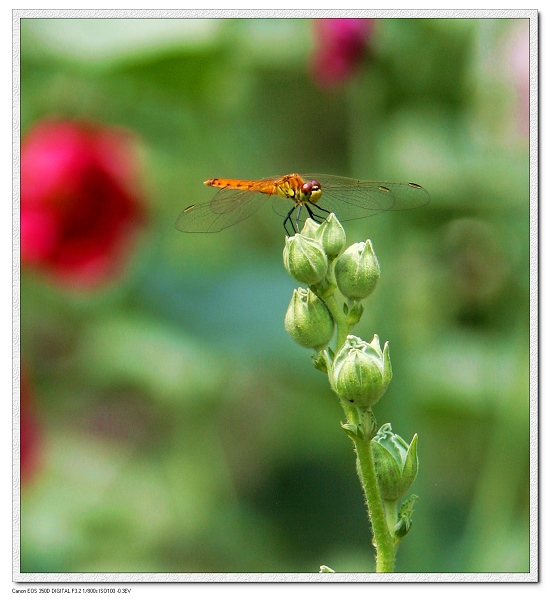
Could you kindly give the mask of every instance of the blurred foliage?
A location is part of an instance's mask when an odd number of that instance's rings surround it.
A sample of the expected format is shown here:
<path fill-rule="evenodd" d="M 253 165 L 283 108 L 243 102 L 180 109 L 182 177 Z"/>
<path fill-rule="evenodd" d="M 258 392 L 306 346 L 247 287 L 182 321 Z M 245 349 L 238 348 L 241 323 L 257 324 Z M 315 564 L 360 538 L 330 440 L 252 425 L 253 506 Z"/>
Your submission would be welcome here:
<path fill-rule="evenodd" d="M 21 568 L 22 572 L 316 572 L 323 563 L 342 573 L 374 569 L 369 527 L 349 441 L 340 427 L 341 410 L 323 376 L 312 367 L 308 351 L 298 348 L 284 331 L 283 320 L 294 284 L 282 268 L 282 221 L 268 208 L 220 234 L 181 234 L 172 225 L 182 208 L 213 196 L 201 182 L 210 177 L 258 178 L 290 172 L 323 172 L 369 179 L 417 181 L 431 193 L 431 203 L 425 208 L 352 222 L 346 228 L 349 243 L 371 238 L 383 273 L 356 334 L 390 341 L 394 379 L 375 412 L 380 425 L 388 421 L 405 440 L 419 435 L 420 472 L 412 491 L 418 495 L 412 530 L 400 547 L 397 569 L 403 572 L 523 572 L 529 570 L 529 133 L 523 127 L 514 41 L 528 35 L 528 19 L 390 19 L 378 21 L 361 71 L 341 88 L 318 89 L 308 71 L 314 46 L 312 21 L 288 19 L 227 20 L 23 19 L 21 23 L 21 136 L 43 117 L 83 118 L 132 129 L 140 136 L 149 219 L 132 260 L 121 279 L 89 292 L 66 289 L 36 272 L 21 273 L 21 350 L 44 433 L 41 468 L 21 492 Z"/>

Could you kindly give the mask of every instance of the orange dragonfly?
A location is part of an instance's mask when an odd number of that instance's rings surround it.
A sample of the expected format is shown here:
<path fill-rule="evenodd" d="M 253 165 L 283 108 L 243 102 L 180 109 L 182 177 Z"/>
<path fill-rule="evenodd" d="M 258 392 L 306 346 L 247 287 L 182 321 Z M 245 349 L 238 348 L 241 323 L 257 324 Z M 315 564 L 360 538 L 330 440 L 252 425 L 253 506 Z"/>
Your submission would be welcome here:
<path fill-rule="evenodd" d="M 317 222 L 322 222 L 332 211 L 341 222 L 363 218 L 382 212 L 417 208 L 428 203 L 430 199 L 428 192 L 418 184 L 381 182 L 362 180 L 330 175 L 314 174 L 302 175 L 292 174 L 258 180 L 221 179 L 215 178 L 207 180 L 203 184 L 220 189 L 211 201 L 189 206 L 180 214 L 175 224 L 177 229 L 184 232 L 218 232 L 247 218 L 255 212 L 272 196 L 274 211 L 284 217 L 283 225 L 287 234 L 299 232 L 300 220 L 308 216 Z"/>

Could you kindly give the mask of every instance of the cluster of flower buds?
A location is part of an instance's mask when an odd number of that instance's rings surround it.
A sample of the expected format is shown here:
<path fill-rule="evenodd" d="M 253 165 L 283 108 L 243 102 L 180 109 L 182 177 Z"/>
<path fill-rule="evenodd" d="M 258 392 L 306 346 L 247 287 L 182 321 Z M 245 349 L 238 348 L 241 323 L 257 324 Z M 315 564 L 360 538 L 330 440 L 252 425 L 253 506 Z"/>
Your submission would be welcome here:
<path fill-rule="evenodd" d="M 388 341 L 381 347 L 379 337 L 375 334 L 370 343 L 348 333 L 363 315 L 362 301 L 373 293 L 380 276 L 380 267 L 370 240 L 353 244 L 344 250 L 346 242 L 345 231 L 332 213 L 321 225 L 308 218 L 300 234 L 287 237 L 283 255 L 283 262 L 289 274 L 301 283 L 310 287 L 295 289 L 285 316 L 285 328 L 298 344 L 318 351 L 313 363 L 317 368 L 327 373 L 330 385 L 343 404 L 358 411 L 359 423 L 348 423 L 343 426 L 352 439 L 365 438 L 372 439 L 372 450 L 381 498 L 386 502 L 396 501 L 406 493 L 414 481 L 418 470 L 417 439 L 416 434 L 410 445 L 391 431 L 391 424 L 383 425 L 376 434 L 376 421 L 371 409 L 384 394 L 392 378 Z M 412 508 L 415 498 L 411 498 L 399 515 L 394 535 L 396 539 L 405 535 L 410 527 Z M 338 346 L 334 352 L 328 345 L 338 327 L 344 327 L 345 332 L 338 337 Z M 333 297 L 337 288 L 345 299 L 341 309 Z"/>
<path fill-rule="evenodd" d="M 306 221 L 301 233 L 286 238 L 283 254 L 283 262 L 289 274 L 299 282 L 311 286 L 319 286 L 323 280 L 334 278 L 336 284 L 343 295 L 350 300 L 361 301 L 373 293 L 380 276 L 380 267 L 370 240 L 352 245 L 342 253 L 346 242 L 345 230 L 332 213 L 321 225 L 310 219 Z"/>
<path fill-rule="evenodd" d="M 349 327 L 357 323 L 362 315 L 361 301 L 373 292 L 380 276 L 380 268 L 370 240 L 352 245 L 345 250 L 346 238 L 345 231 L 336 216 L 332 214 L 321 225 L 308 218 L 301 233 L 287 238 L 283 254 L 283 262 L 289 274 L 302 284 L 309 285 L 308 289 L 299 288 L 295 290 L 285 316 L 285 327 L 293 339 L 300 345 L 317 350 L 320 356 L 315 360 L 316 365 L 328 374 L 331 387 L 341 399 L 364 409 L 368 409 L 378 401 L 385 391 L 391 379 L 392 373 L 387 342 L 382 352 L 377 335 L 368 343 L 350 334 L 336 353 L 321 353 L 334 336 L 335 318 L 327 304 L 337 288 L 346 299 L 342 311 Z"/>
<path fill-rule="evenodd" d="M 307 285 L 308 289 L 299 288 L 294 291 L 285 316 L 285 327 L 293 340 L 302 346 L 315 349 L 319 354 L 315 361 L 316 366 L 328 374 L 331 386 L 341 399 L 366 409 L 375 404 L 386 390 L 392 375 L 388 345 L 382 350 L 376 334 L 370 344 L 354 336 L 349 336 L 336 352 L 322 352 L 329 344 L 339 323 L 329 306 L 335 307 L 329 302 L 337 288 L 346 299 L 341 311 L 345 325 L 349 329 L 359 321 L 363 312 L 361 302 L 373 292 L 380 277 L 380 268 L 370 240 L 352 245 L 345 250 L 346 236 L 344 229 L 333 213 L 321 225 L 308 218 L 301 232 L 286 239 L 283 255 L 283 262 L 288 273 L 301 283 Z"/>
<path fill-rule="evenodd" d="M 346 236 L 343 227 L 332 213 L 321 225 L 311 219 L 307 220 L 301 232 L 291 237 L 287 237 L 283 253 L 283 262 L 289 274 L 299 282 L 310 287 L 311 293 L 323 298 L 331 296 L 337 288 L 347 300 L 343 308 L 346 313 L 350 325 L 357 324 L 362 314 L 361 301 L 369 296 L 374 290 L 380 275 L 380 268 L 370 240 L 352 245 L 344 251 Z M 292 316 L 287 313 L 285 324 L 291 336 L 300 344 L 313 349 L 323 345 L 319 343 L 319 335 L 313 332 L 320 325 L 316 319 L 309 328 L 304 321 L 305 312 L 296 327 L 300 329 L 300 333 L 296 336 L 293 331 L 294 327 Z M 306 331 L 312 331 L 312 339 L 310 343 Z M 331 340 L 329 336 L 325 341 L 324 346 Z M 323 329 L 328 332 L 328 325 Z M 288 311 L 292 311 L 292 304 Z"/>
<path fill-rule="evenodd" d="M 283 263 L 289 274 L 301 283 L 310 286 L 307 290 L 300 288 L 295 290 L 285 316 L 285 327 L 293 339 L 302 346 L 320 350 L 329 344 L 334 332 L 334 319 L 321 296 L 332 293 L 335 287 L 331 280 L 332 263 L 343 250 L 346 240 L 344 229 L 332 213 L 321 225 L 310 219 L 307 220 L 301 232 L 291 237 L 287 237 L 283 253 Z"/>
<path fill-rule="evenodd" d="M 315 285 L 324 280 L 329 272 L 329 267 L 342 251 L 346 242 L 346 236 L 343 227 L 332 213 L 321 225 L 311 219 L 307 219 L 301 233 L 286 238 L 283 254 L 283 262 L 289 274 L 299 282 L 308 285 Z"/>

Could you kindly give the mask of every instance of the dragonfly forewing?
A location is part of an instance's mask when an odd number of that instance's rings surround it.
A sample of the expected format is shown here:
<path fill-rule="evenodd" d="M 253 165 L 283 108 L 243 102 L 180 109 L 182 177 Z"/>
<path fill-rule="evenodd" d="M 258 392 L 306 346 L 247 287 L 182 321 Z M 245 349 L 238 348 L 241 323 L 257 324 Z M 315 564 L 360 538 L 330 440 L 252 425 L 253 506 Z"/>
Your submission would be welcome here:
<path fill-rule="evenodd" d="M 240 190 L 226 189 L 221 189 L 210 202 L 190 206 L 181 213 L 176 222 L 176 228 L 181 231 L 197 233 L 218 232 L 247 218 L 259 209 L 268 197 L 259 193 Z"/>
<path fill-rule="evenodd" d="M 320 182 L 323 192 L 318 204 L 324 209 L 335 213 L 339 220 L 343 221 L 363 218 L 387 211 L 407 210 L 420 207 L 428 203 L 430 199 L 428 192 L 419 185 L 411 183 L 397 183 L 381 181 L 368 181 L 335 176 L 316 174 L 307 174 L 302 177 L 309 179 L 315 179 Z"/>

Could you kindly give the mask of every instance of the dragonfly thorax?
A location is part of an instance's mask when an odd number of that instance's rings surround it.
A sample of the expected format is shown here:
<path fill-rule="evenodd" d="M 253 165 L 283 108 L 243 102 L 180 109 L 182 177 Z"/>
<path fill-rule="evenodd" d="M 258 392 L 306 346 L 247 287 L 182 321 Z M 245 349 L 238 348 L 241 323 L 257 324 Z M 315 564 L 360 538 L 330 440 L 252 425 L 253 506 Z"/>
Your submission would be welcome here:
<path fill-rule="evenodd" d="M 316 180 L 304 181 L 298 174 L 283 177 L 276 185 L 275 193 L 280 196 L 293 200 L 298 206 L 306 203 L 316 204 L 319 200 L 322 194 L 321 185 Z"/>

